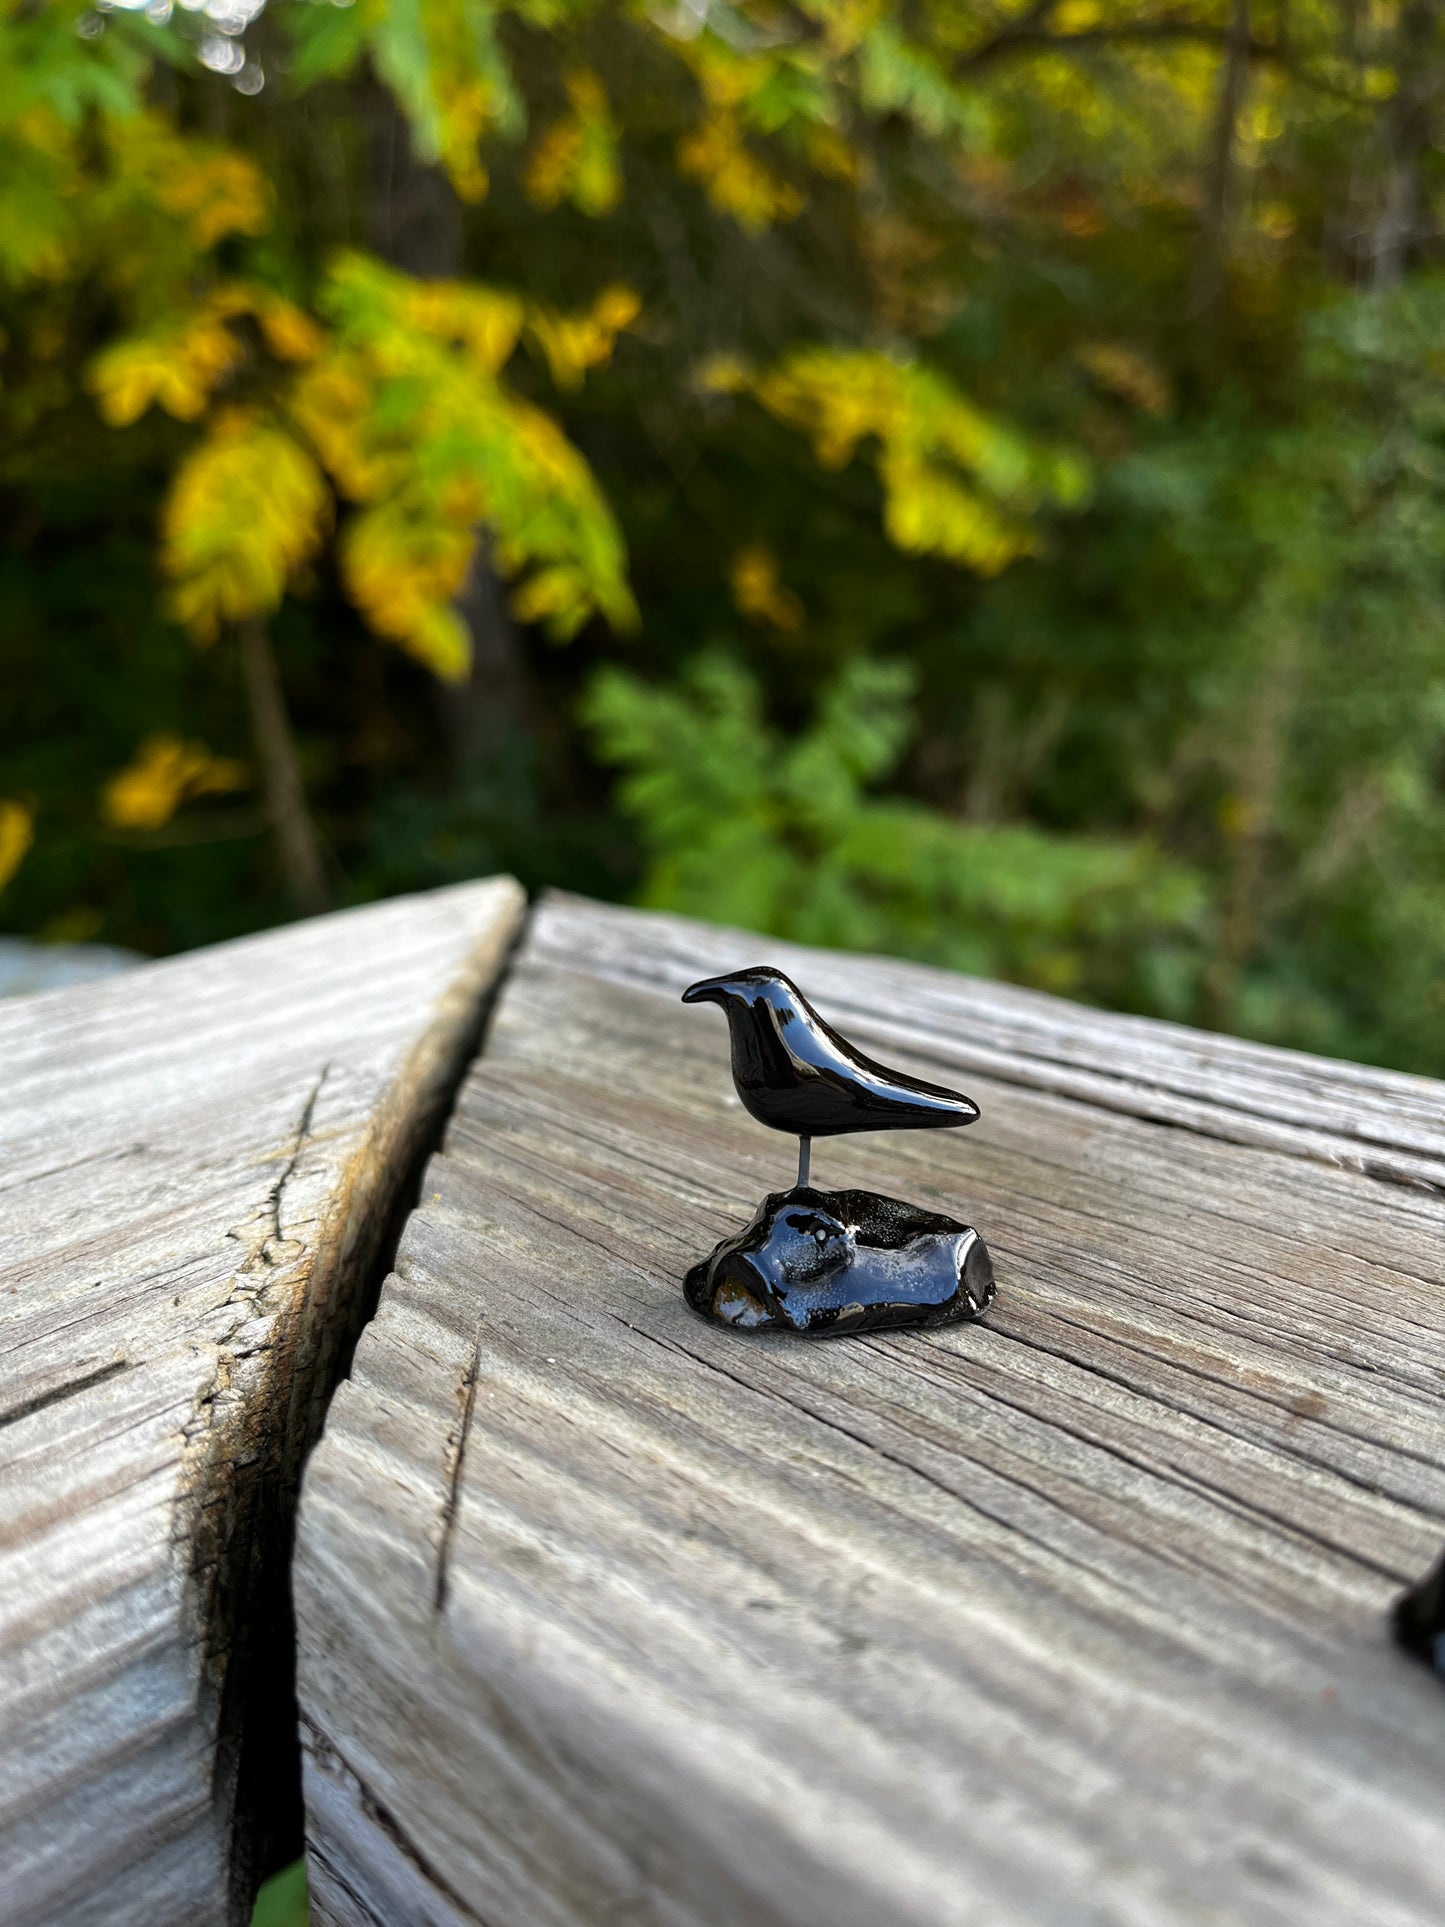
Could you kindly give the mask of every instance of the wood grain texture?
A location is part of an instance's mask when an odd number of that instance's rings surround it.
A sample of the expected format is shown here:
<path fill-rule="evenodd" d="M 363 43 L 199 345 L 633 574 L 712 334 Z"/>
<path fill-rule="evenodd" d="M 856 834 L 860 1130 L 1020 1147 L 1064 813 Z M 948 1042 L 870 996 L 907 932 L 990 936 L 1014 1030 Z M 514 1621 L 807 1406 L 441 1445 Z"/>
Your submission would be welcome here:
<path fill-rule="evenodd" d="M 260 1721 L 287 1712 L 285 1565 L 298 1464 L 360 1314 L 359 1294 L 400 1192 L 474 1044 L 485 1001 L 522 915 L 521 891 L 500 879 L 346 913 L 0 1008 L 0 1838 L 0 1915 L 8 1927 L 210 1927 L 245 1918 L 249 1903 L 247 1819 L 271 1766 Z"/>
<path fill-rule="evenodd" d="M 911 966 L 793 952 L 732 933 L 561 900 L 537 913 L 518 961 L 304 1482 L 296 1571 L 311 1882 L 322 1927 L 960 1927 L 1037 1922 L 1421 1927 L 1445 1917 L 1445 1691 L 1387 1642 L 1385 1608 L 1437 1552 L 1445 1514 L 1444 1206 L 1424 1168 L 1439 1156 L 1441 1087 L 1110 1018 Z M 791 1175 L 791 1144 L 751 1123 L 730 1090 L 721 1018 L 676 1004 L 681 983 L 763 955 L 785 961 L 825 1015 L 905 1068 L 965 1080 L 984 1115 L 969 1131 L 836 1140 L 819 1147 L 815 1183 L 885 1188 L 976 1222 L 996 1257 L 1000 1294 L 984 1325 L 817 1342 L 719 1331 L 688 1313 L 678 1283 L 687 1264 Z M 1208 1107 L 1198 1129 L 1163 1108 Z M 1187 1090 L 1191 1052 L 1210 1094 Z"/>
<path fill-rule="evenodd" d="M 1156 1020 L 1105 1013 L 1034 991 L 873 958 L 863 973 L 847 954 L 809 951 L 744 932 L 718 931 L 712 945 L 699 946 L 696 926 L 676 917 L 649 914 L 638 927 L 623 913 L 558 896 L 541 936 L 563 958 L 585 942 L 592 971 L 619 982 L 646 982 L 679 993 L 695 976 L 704 948 L 718 969 L 756 962 L 762 949 L 784 969 L 801 970 L 846 1026 L 885 1048 L 922 1050 L 937 1064 L 1080 1099 L 1096 1108 L 1121 1111 L 1242 1144 L 1281 1150 L 1445 1195 L 1445 1112 L 1441 1085 L 1434 1080 L 1269 1047 Z"/>

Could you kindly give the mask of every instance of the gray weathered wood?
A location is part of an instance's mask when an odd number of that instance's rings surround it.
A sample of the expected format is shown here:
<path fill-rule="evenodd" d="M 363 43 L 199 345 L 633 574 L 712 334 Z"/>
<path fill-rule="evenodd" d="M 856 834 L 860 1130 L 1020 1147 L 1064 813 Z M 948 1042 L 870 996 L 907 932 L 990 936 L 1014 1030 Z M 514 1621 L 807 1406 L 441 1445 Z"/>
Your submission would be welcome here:
<path fill-rule="evenodd" d="M 297 1463 L 360 1311 L 359 1294 L 401 1190 L 472 1047 L 487 995 L 520 919 L 521 891 L 501 880 L 370 907 L 0 1008 L 0 1838 L 0 1915 L 8 1927 L 218 1927 L 248 1911 L 246 1806 L 275 1790 L 246 1781 L 274 1771 L 264 1726 L 289 1719 L 284 1577 Z"/>
<path fill-rule="evenodd" d="M 686 1927 L 952 1927 L 1004 1923 L 1436 1924 L 1445 1914 L 1445 1691 L 1386 1639 L 1388 1602 L 1438 1551 L 1445 1511 L 1442 1087 L 1112 1017 L 906 965 L 801 953 L 752 937 L 561 900 L 536 915 L 369 1326 L 304 1480 L 296 1572 L 309 1848 L 316 1920 L 326 1927 L 564 1927 L 623 1922 Z M 751 1123 L 730 1091 L 721 1020 L 675 1002 L 689 978 L 763 956 L 786 959 L 827 1016 L 925 1076 L 961 1073 L 984 1114 L 971 1130 L 821 1143 L 814 1182 L 877 1185 L 969 1217 L 994 1249 L 1001 1293 L 984 1326 L 813 1343 L 719 1332 L 686 1311 L 677 1284 L 685 1265 L 792 1173 L 788 1143 Z"/>
<path fill-rule="evenodd" d="M 718 931 L 708 944 L 699 944 L 696 927 L 679 918 L 650 916 L 645 946 L 625 919 L 596 916 L 592 905 L 559 897 L 539 938 L 562 958 L 585 944 L 591 971 L 603 977 L 679 991 L 694 978 L 701 956 L 719 959 L 717 969 L 756 961 L 761 948 L 785 967 L 805 968 L 815 989 L 853 1030 L 866 1031 L 878 1046 L 920 1050 L 942 1065 L 1081 1099 L 1093 1107 L 1141 1116 L 1235 1142 L 1285 1151 L 1445 1194 L 1445 1105 L 1440 1084 L 1429 1079 L 1281 1050 L 1163 1022 L 1104 1013 L 1045 994 L 877 959 L 860 973 L 857 958 L 809 951 L 747 933 Z"/>

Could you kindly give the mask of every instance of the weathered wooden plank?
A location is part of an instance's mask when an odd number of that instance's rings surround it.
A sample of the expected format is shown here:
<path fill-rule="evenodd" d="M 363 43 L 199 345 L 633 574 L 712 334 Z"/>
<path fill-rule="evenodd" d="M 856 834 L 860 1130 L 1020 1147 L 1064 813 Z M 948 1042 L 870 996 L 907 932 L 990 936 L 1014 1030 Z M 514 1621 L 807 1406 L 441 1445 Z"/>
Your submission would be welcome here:
<path fill-rule="evenodd" d="M 1003 1074 L 969 1076 L 985 1114 L 970 1131 L 821 1144 L 814 1181 L 892 1189 L 978 1223 L 996 1256 L 1001 1295 L 984 1325 L 817 1343 L 735 1336 L 694 1319 L 677 1289 L 685 1265 L 791 1173 L 789 1145 L 748 1121 L 728 1085 L 721 1024 L 674 1001 L 681 982 L 782 949 L 731 933 L 561 901 L 536 916 L 492 1026 L 306 1478 L 296 1567 L 309 1846 L 317 1920 L 349 1927 L 570 1927 L 622 1920 L 680 1927 L 944 1927 L 977 1922 L 1437 1923 L 1445 1912 L 1445 1692 L 1386 1638 L 1387 1603 L 1435 1554 L 1445 1510 L 1441 1245 L 1445 1202 L 1399 1160 L 1435 1158 L 1440 1088 L 1106 1018 L 898 964 L 786 954 L 825 1014 L 923 1074 L 958 1071 L 990 1022 Z M 1198 1129 L 1160 1114 L 1190 1052 L 1219 1079 Z M 1348 1170 L 1356 1093 L 1377 1099 L 1368 1159 L 1404 1184 Z M 1294 1092 L 1309 1136 L 1242 1142 Z M 1079 1095 L 1080 1065 L 1113 1085 L 1105 1105 Z M 1004 1046 L 1021 1010 L 1048 1047 Z M 1411 1109 L 1395 1145 L 1386 1102 L 1398 1084 Z M 880 986 L 890 999 L 885 1026 L 865 1019 Z"/>
<path fill-rule="evenodd" d="M 859 1037 L 866 1033 L 881 1048 L 922 1049 L 937 1063 L 1083 1099 L 1096 1107 L 1147 1117 L 1236 1142 L 1289 1151 L 1387 1179 L 1445 1192 L 1445 1113 L 1439 1084 L 1430 1079 L 1281 1050 L 1165 1022 L 1101 1012 L 1045 994 L 875 959 L 861 978 L 856 959 L 765 940 L 763 947 L 784 968 L 808 970 L 815 989 Z M 554 897 L 543 940 L 565 959 L 583 942 L 594 974 L 678 990 L 694 979 L 704 950 L 719 970 L 757 960 L 760 940 L 751 932 L 717 932 L 716 941 L 699 944 L 696 927 L 684 919 L 650 914 L 639 928 L 623 913 L 562 896 Z"/>
<path fill-rule="evenodd" d="M 8 1927 L 164 1927 L 243 1919 L 249 1900 L 249 1837 L 282 1795 L 270 1742 L 293 1721 L 284 1581 L 298 1462 L 363 1308 L 359 1296 L 404 1184 L 462 1068 L 522 911 L 518 886 L 499 880 L 351 912 L 0 1008 L 0 1762 L 0 1911 Z"/>

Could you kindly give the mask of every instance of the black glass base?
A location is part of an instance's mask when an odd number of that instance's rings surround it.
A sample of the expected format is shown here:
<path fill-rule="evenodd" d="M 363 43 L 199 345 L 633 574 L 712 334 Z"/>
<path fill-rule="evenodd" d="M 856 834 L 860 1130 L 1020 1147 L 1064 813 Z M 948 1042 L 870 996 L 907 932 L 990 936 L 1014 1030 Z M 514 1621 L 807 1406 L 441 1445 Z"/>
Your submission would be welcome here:
<path fill-rule="evenodd" d="M 689 1306 L 709 1320 L 746 1331 L 783 1331 L 812 1336 L 904 1327 L 933 1327 L 979 1318 L 995 1294 L 992 1264 L 983 1242 L 973 1227 L 907 1203 L 864 1191 L 823 1191 L 802 1187 L 765 1198 L 751 1222 L 688 1272 L 683 1287 Z"/>
<path fill-rule="evenodd" d="M 1398 1601 L 1394 1609 L 1393 1622 L 1396 1639 L 1407 1649 L 1433 1666 L 1445 1678 L 1445 1554 L 1432 1571 Z"/>

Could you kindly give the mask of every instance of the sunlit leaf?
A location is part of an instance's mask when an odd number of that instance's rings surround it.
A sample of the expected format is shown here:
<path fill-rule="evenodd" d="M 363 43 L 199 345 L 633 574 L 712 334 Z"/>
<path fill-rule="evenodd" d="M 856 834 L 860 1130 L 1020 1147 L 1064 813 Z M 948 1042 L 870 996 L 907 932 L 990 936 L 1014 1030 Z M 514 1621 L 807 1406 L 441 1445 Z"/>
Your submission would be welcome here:
<path fill-rule="evenodd" d="M 545 128 L 529 160 L 525 176 L 528 193 L 539 208 L 548 209 L 567 199 L 583 213 L 597 217 L 611 211 L 622 194 L 618 134 L 601 80 L 593 72 L 585 71 L 569 75 L 565 84 L 571 111 Z"/>
<path fill-rule="evenodd" d="M 795 219 L 804 205 L 802 193 L 770 167 L 748 147 L 740 120 L 728 109 L 714 109 L 679 145 L 677 157 L 679 170 L 702 184 L 712 205 L 755 234 L 775 224 Z"/>
<path fill-rule="evenodd" d="M 804 610 L 800 598 L 781 583 L 777 559 L 764 543 L 752 543 L 737 552 L 730 567 L 729 581 L 735 607 L 746 617 L 784 631 L 795 631 L 802 625 Z"/>
<path fill-rule="evenodd" d="M 735 360 L 716 360 L 702 371 L 702 384 L 716 392 L 750 392 L 773 415 L 808 434 L 824 468 L 843 468 L 863 444 L 872 452 L 885 490 L 884 528 L 898 547 L 912 552 L 937 554 L 989 576 L 1036 547 L 1037 538 L 1027 518 L 1044 503 L 1076 507 L 1086 495 L 1089 475 L 1077 457 L 1032 443 L 973 404 L 939 374 L 918 363 L 870 351 L 817 348 L 797 348 L 760 373 Z"/>
<path fill-rule="evenodd" d="M 213 641 L 223 623 L 268 613 L 278 606 L 293 575 L 318 549 L 330 520 L 330 496 L 317 465 L 303 447 L 280 427 L 245 411 L 231 410 L 218 415 L 205 439 L 186 457 L 176 474 L 163 513 L 163 565 L 173 581 L 172 606 L 176 615 L 201 642 Z"/>
<path fill-rule="evenodd" d="M 88 381 L 104 419 L 113 426 L 124 426 L 138 419 L 154 403 L 182 421 L 200 417 L 216 385 L 241 359 L 240 343 L 223 322 L 208 310 L 193 317 L 164 324 L 143 335 L 117 341 L 95 358 L 88 372 Z"/>
<path fill-rule="evenodd" d="M 629 289 L 617 283 L 603 291 L 589 309 L 574 315 L 561 314 L 541 304 L 532 304 L 527 313 L 527 327 L 543 351 L 554 381 L 560 388 L 575 389 L 589 370 L 606 364 L 611 358 L 617 335 L 631 325 L 641 311 L 641 300 Z"/>
<path fill-rule="evenodd" d="M 167 823 L 182 803 L 194 797 L 243 789 L 249 778 L 245 765 L 235 759 L 215 757 L 203 742 L 185 742 L 171 734 L 151 735 L 139 746 L 131 762 L 107 782 L 101 796 L 101 814 L 107 823 L 119 829 L 155 830 Z"/>
<path fill-rule="evenodd" d="M 417 282 L 354 255 L 338 260 L 322 303 L 338 331 L 334 352 L 301 379 L 292 410 L 344 493 L 373 506 L 349 526 L 343 541 L 344 580 L 370 623 L 448 676 L 466 670 L 466 634 L 451 608 L 485 526 L 497 568 L 517 582 L 518 612 L 564 639 L 598 613 L 618 628 L 635 622 L 620 531 L 585 461 L 552 419 L 523 401 L 498 379 L 525 315 L 534 334 L 547 332 L 560 374 L 572 381 L 609 356 L 616 334 L 637 313 L 636 297 L 621 287 L 606 289 L 586 314 L 569 321 L 546 312 L 530 314 L 514 297 L 463 284 Z"/>
<path fill-rule="evenodd" d="M 0 798 L 0 890 L 4 889 L 19 869 L 34 842 L 34 814 L 27 805 L 13 798 Z"/>

